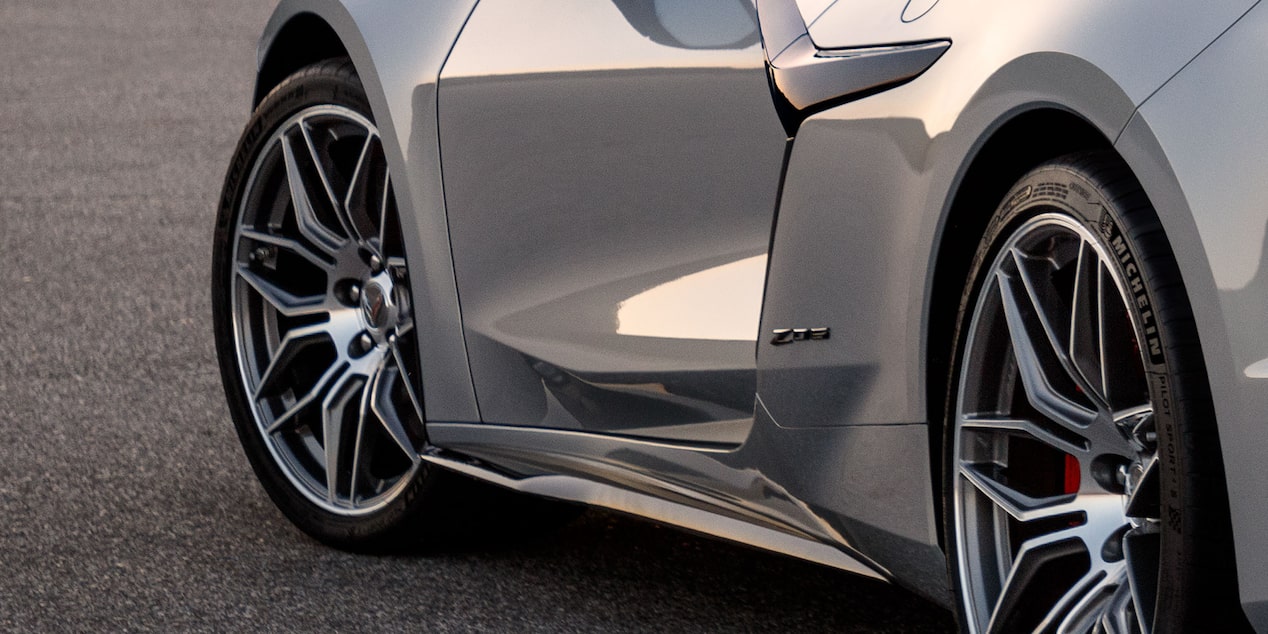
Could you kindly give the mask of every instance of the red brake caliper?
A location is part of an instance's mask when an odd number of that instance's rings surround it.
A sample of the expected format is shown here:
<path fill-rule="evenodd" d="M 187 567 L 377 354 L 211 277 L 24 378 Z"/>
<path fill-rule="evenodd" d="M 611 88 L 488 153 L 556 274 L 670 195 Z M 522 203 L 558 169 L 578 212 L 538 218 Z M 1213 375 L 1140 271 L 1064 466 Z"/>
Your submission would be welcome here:
<path fill-rule="evenodd" d="M 1066 454 L 1064 461 L 1064 494 L 1074 494 L 1078 492 L 1080 487 L 1080 465 L 1077 459 L 1070 454 Z"/>

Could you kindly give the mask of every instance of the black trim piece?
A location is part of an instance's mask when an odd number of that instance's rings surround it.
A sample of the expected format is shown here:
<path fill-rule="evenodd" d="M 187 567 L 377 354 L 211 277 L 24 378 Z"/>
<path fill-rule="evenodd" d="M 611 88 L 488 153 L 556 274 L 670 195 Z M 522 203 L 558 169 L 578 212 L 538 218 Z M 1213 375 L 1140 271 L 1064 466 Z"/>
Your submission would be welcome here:
<path fill-rule="evenodd" d="M 758 14 L 770 83 L 777 111 L 788 135 L 793 137 L 801 122 L 811 114 L 836 105 L 875 94 L 910 81 L 930 68 L 952 44 L 949 40 L 935 40 L 885 45 L 820 50 L 812 41 L 794 0 L 758 0 Z"/>
<path fill-rule="evenodd" d="M 764 320 L 766 309 L 766 301 L 770 288 L 770 276 L 774 254 L 775 240 L 787 175 L 794 143 L 794 139 L 790 136 L 786 141 L 773 211 L 767 251 L 767 258 L 761 306 L 761 311 L 759 315 L 759 336 L 754 348 L 755 359 L 762 344 L 761 328 L 764 324 Z"/>

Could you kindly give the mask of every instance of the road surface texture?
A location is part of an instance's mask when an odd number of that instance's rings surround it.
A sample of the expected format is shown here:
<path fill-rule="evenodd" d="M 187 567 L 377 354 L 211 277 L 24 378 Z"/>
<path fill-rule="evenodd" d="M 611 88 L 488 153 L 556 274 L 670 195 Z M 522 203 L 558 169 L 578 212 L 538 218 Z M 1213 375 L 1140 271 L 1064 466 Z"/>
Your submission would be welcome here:
<path fill-rule="evenodd" d="M 893 586 L 594 510 L 567 527 L 531 542 L 478 544 L 427 556 L 359 556 L 324 548 L 288 525 L 255 482 L 230 426 L 214 358 L 208 292 L 212 226 L 219 183 L 248 110 L 256 38 L 273 6 L 271 0 L 196 2 L 141 0 L 0 1 L 0 325 L 0 631 L 707 631 L 948 631 L 949 614 Z"/>

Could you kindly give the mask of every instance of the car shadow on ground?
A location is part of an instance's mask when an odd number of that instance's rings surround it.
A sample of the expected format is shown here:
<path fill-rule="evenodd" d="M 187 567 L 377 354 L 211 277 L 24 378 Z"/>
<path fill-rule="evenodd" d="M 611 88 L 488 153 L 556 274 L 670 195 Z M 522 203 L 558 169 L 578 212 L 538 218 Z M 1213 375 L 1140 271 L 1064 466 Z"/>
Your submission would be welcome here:
<path fill-rule="evenodd" d="M 678 529 L 594 508 L 555 530 L 487 531 L 450 542 L 447 547 L 400 557 L 482 566 L 485 575 L 506 580 L 497 585 L 516 605 L 530 613 L 554 610 L 561 630 L 643 631 L 650 622 L 667 631 L 756 631 L 953 632 L 952 614 L 901 588 L 815 564 L 689 533 Z M 528 582 L 534 589 L 514 586 Z"/>

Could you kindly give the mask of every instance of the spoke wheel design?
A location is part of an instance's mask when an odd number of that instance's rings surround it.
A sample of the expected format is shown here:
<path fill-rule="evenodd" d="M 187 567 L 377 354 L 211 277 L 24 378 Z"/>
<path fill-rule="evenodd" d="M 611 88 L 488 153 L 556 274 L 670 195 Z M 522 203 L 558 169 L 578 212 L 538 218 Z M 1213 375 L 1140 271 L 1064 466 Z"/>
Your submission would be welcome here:
<path fill-rule="evenodd" d="M 230 311 L 242 383 L 251 412 L 269 453 L 296 490 L 324 511 L 341 516 L 365 515 L 381 509 L 399 496 L 422 466 L 418 452 L 423 440 L 422 406 L 410 380 L 418 374 L 406 266 L 399 222 L 383 148 L 376 125 L 351 108 L 333 104 L 307 107 L 284 121 L 264 144 L 249 174 L 231 241 Z"/>
<path fill-rule="evenodd" d="M 951 486 L 959 580 L 966 623 L 970 631 L 1149 632 L 1157 594 L 1160 546 L 1158 441 L 1141 344 L 1144 340 L 1130 311 L 1128 287 L 1098 235 L 1063 213 L 1044 213 L 1029 218 L 1009 233 L 983 275 L 967 332 L 954 415 Z"/>

